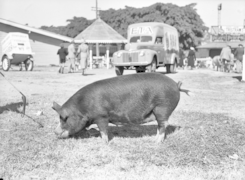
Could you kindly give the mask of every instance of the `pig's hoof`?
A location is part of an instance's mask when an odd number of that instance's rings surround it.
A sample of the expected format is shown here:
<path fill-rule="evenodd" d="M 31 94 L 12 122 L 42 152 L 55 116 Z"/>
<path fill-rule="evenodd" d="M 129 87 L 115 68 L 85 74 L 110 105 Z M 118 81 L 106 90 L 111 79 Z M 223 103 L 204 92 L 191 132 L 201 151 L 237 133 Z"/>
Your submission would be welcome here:
<path fill-rule="evenodd" d="M 158 144 L 163 143 L 165 139 L 165 135 L 163 133 L 162 135 L 158 135 L 157 139 L 156 140 L 157 145 Z"/>

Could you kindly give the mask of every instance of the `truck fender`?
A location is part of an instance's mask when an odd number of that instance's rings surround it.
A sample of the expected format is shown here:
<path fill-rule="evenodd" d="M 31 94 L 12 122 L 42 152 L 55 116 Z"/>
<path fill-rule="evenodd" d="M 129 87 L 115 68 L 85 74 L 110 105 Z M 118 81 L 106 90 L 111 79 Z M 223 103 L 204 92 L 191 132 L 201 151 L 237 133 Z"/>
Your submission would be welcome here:
<path fill-rule="evenodd" d="M 7 56 L 9 60 L 13 59 L 13 54 L 11 53 L 7 53 L 3 55 L 4 56 L 2 57 Z"/>
<path fill-rule="evenodd" d="M 145 51 L 145 55 L 149 56 L 150 57 L 149 60 L 150 58 L 152 63 L 153 58 L 156 57 L 157 64 L 158 64 L 157 53 L 156 51 L 149 49 L 142 49 Z"/>

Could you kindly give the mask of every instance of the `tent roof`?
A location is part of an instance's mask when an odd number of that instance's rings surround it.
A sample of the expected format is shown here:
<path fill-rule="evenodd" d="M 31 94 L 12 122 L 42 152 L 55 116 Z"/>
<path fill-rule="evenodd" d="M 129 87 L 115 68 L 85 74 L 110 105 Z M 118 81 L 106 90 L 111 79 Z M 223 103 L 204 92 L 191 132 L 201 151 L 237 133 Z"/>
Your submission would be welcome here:
<path fill-rule="evenodd" d="M 95 21 L 88 27 L 78 35 L 75 38 L 75 42 L 79 42 L 83 37 L 87 43 L 126 43 L 127 41 L 125 38 L 118 33 L 111 27 L 102 20 L 100 18 Z"/>

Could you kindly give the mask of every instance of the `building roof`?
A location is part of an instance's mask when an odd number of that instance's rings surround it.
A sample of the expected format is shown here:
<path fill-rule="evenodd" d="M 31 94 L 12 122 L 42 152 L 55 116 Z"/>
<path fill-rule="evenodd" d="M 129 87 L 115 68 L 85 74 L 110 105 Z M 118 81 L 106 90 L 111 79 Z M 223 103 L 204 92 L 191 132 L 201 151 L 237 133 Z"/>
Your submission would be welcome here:
<path fill-rule="evenodd" d="M 60 35 L 55 33 L 40 29 L 32 27 L 25 25 L 24 25 L 14 22 L 0 18 L 0 23 L 11 26 L 26 30 L 31 32 L 35 32 L 35 33 L 43 35 L 57 39 L 64 41 L 71 42 L 72 40 L 72 38 L 66 36 Z"/>
<path fill-rule="evenodd" d="M 237 48 L 239 44 L 243 44 L 241 45 L 245 46 L 245 41 L 243 42 L 212 42 L 198 46 L 196 47 L 199 49 L 219 49 L 224 47 L 228 45 L 229 45 L 233 48 Z"/>
<path fill-rule="evenodd" d="M 79 42 L 82 38 L 88 43 L 126 43 L 127 41 L 126 39 L 117 32 L 111 27 L 102 20 L 100 18 L 96 20 L 88 27 L 78 35 L 75 38 L 75 42 Z"/>

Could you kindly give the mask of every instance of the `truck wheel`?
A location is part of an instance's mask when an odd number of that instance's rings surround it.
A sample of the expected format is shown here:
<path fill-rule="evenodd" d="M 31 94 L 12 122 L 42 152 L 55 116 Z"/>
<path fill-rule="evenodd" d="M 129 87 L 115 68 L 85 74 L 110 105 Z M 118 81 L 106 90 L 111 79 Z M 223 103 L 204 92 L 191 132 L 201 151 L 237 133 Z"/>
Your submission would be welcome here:
<path fill-rule="evenodd" d="M 155 57 L 152 62 L 149 66 L 146 67 L 147 72 L 156 72 L 156 67 L 157 65 Z"/>
<path fill-rule="evenodd" d="M 124 67 L 118 66 L 115 67 L 115 71 L 117 75 L 118 76 L 123 75 L 124 69 Z"/>
<path fill-rule="evenodd" d="M 32 71 L 34 67 L 34 62 L 33 61 L 29 59 L 29 61 L 28 59 L 25 63 L 25 67 L 26 71 Z"/>
<path fill-rule="evenodd" d="M 170 64 L 166 64 L 165 67 L 166 65 L 166 69 L 167 73 L 171 73 L 170 68 Z"/>
<path fill-rule="evenodd" d="M 4 71 L 8 71 L 9 70 L 11 65 L 10 61 L 7 56 L 4 56 L 2 60 L 2 67 Z"/>
<path fill-rule="evenodd" d="M 170 67 L 170 73 L 175 73 L 176 71 L 176 62 L 173 63 L 175 64 L 171 64 Z"/>

